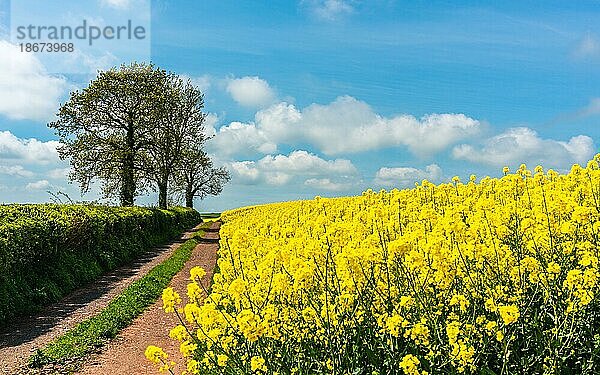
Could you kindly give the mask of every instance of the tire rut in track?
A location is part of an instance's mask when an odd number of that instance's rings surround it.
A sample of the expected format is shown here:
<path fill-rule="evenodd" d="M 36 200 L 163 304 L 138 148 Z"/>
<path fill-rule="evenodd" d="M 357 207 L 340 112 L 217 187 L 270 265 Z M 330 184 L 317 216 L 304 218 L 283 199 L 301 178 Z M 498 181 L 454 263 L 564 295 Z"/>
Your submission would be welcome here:
<path fill-rule="evenodd" d="M 155 345 L 163 348 L 169 356 L 169 360 L 175 361 L 177 365 L 174 370 L 177 375 L 185 370 L 185 361 L 179 351 L 179 343 L 169 338 L 169 331 L 179 323 L 174 313 L 166 314 L 162 309 L 162 300 L 159 299 L 130 325 L 126 328 L 98 354 L 94 354 L 88 358 L 78 374 L 93 375 L 120 374 L 158 374 L 158 368 L 144 357 L 144 351 L 148 345 Z M 174 277 L 169 286 L 173 287 L 181 296 L 184 304 L 187 302 L 186 289 L 189 279 L 189 272 L 192 267 L 197 266 L 203 267 L 207 273 L 202 281 L 207 288 L 211 280 L 217 257 L 220 222 L 215 222 L 206 233 L 200 244 L 196 246 L 190 258 L 181 271 Z"/>

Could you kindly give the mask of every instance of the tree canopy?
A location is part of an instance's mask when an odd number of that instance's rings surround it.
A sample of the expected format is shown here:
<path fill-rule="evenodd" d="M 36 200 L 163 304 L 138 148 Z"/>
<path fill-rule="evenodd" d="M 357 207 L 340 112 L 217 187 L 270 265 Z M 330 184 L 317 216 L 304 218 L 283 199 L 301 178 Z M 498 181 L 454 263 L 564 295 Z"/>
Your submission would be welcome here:
<path fill-rule="evenodd" d="M 183 193 L 185 199 L 186 207 L 193 207 L 193 201 L 196 196 L 202 199 L 210 195 L 217 195 L 221 193 L 225 184 L 230 180 L 230 176 L 227 170 L 223 167 L 215 168 L 209 157 L 200 149 L 189 148 L 184 151 L 182 167 L 179 168 L 175 176 L 176 180 L 176 186 L 179 192 Z"/>
<path fill-rule="evenodd" d="M 101 72 L 86 88 L 72 92 L 68 101 L 61 106 L 57 115 L 57 120 L 48 125 L 56 131 L 61 143 L 58 151 L 61 159 L 68 159 L 71 165 L 70 180 L 79 184 L 83 193 L 88 192 L 93 181 L 101 182 L 102 192 L 106 198 L 117 198 L 122 206 L 133 206 L 136 197 L 150 189 L 157 191 L 161 208 L 167 208 L 169 191 L 186 190 L 185 186 L 169 188 L 169 184 L 178 184 L 185 180 L 180 177 L 191 170 L 209 172 L 213 170 L 214 181 L 210 182 L 194 177 L 193 184 L 204 181 L 202 187 L 192 186 L 193 194 L 190 202 L 186 199 L 186 205 L 193 206 L 193 196 L 203 197 L 207 195 L 199 192 L 212 184 L 214 192 L 220 193 L 223 184 L 230 180 L 227 171 L 222 168 L 214 168 L 202 148 L 206 139 L 204 132 L 204 94 L 189 81 L 173 73 L 167 72 L 151 64 L 133 63 Z M 202 158 L 192 156 L 202 154 Z"/>

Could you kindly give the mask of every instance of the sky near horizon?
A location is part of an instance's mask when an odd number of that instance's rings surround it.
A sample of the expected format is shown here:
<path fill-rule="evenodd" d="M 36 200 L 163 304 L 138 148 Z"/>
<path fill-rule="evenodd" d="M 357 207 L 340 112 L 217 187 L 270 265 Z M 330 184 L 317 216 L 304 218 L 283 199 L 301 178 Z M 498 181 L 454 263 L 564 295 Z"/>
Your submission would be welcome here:
<path fill-rule="evenodd" d="M 514 170 L 520 163 L 566 171 L 574 163 L 584 164 L 598 151 L 600 129 L 600 3 L 593 1 L 525 1 L 500 3 L 493 1 L 300 0 L 294 1 L 151 1 L 149 59 L 160 67 L 188 77 L 205 92 L 206 130 L 213 137 L 206 146 L 216 163 L 229 169 L 233 178 L 220 196 L 195 203 L 201 211 L 216 211 L 259 203 L 326 196 L 355 195 L 368 188 L 383 189 L 410 187 L 423 179 L 442 183 L 457 175 L 467 181 L 470 175 L 499 177 L 505 164 Z M 97 70 L 130 62 L 124 49 L 102 57 L 80 56 L 77 74 L 53 72 L 43 59 L 21 52 L 9 35 L 11 12 L 9 0 L 0 0 L 0 202 L 46 202 L 52 197 L 47 191 L 65 192 L 75 200 L 99 198 L 95 191 L 80 197 L 78 186 L 67 183 L 68 162 L 58 160 L 56 135 L 46 126 L 73 89 L 85 87 Z M 136 11 L 136 0 L 86 0 L 91 17 L 97 9 L 111 9 L 112 13 Z M 139 204 L 155 204 L 154 195 L 138 199 Z M 61 9 L 44 9 L 42 15 L 60 14 Z"/>

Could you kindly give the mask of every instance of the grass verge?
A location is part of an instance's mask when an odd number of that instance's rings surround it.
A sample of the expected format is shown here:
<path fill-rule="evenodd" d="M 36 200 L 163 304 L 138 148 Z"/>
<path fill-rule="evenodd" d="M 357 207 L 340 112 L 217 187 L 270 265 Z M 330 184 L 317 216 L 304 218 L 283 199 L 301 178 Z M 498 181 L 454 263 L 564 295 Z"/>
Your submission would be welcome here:
<path fill-rule="evenodd" d="M 201 217 L 204 219 L 215 219 L 215 220 L 219 218 L 221 214 L 220 212 L 204 212 L 206 213 L 201 213 Z"/>
<path fill-rule="evenodd" d="M 115 337 L 121 330 L 125 328 L 150 305 L 156 301 L 172 279 L 183 267 L 199 242 L 198 240 L 204 233 L 203 229 L 208 228 L 212 223 L 204 224 L 195 235 L 176 249 L 170 257 L 152 269 L 140 279 L 134 282 L 110 302 L 107 307 L 97 315 L 82 322 L 35 353 L 29 359 L 29 366 L 38 368 L 50 364 L 71 363 L 73 359 L 80 358 L 105 344 L 109 340 Z"/>

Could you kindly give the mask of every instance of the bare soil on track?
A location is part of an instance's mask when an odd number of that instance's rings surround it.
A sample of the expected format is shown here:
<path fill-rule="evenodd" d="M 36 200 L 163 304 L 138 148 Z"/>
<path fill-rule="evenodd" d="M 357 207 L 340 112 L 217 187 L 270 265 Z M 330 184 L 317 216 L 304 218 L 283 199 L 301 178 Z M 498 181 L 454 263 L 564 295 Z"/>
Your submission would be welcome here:
<path fill-rule="evenodd" d="M 185 370 L 185 361 L 179 351 L 179 343 L 169 338 L 169 331 L 179 323 L 174 313 L 166 314 L 162 308 L 162 302 L 160 299 L 140 316 L 128 327 L 124 330 L 98 354 L 94 354 L 87 360 L 79 374 L 92 375 L 121 374 L 158 374 L 158 367 L 151 363 L 145 358 L 144 353 L 148 345 L 155 345 L 161 347 L 169 355 L 169 359 L 178 363 L 173 372 L 179 374 Z M 189 281 L 190 269 L 195 266 L 199 266 L 205 269 L 207 273 L 202 281 L 205 287 L 208 288 L 216 264 L 219 236 L 220 222 L 215 222 L 206 233 L 200 244 L 195 248 L 193 254 L 182 270 L 174 277 L 169 286 L 175 289 L 182 296 L 183 304 L 187 303 L 186 288 Z"/>

